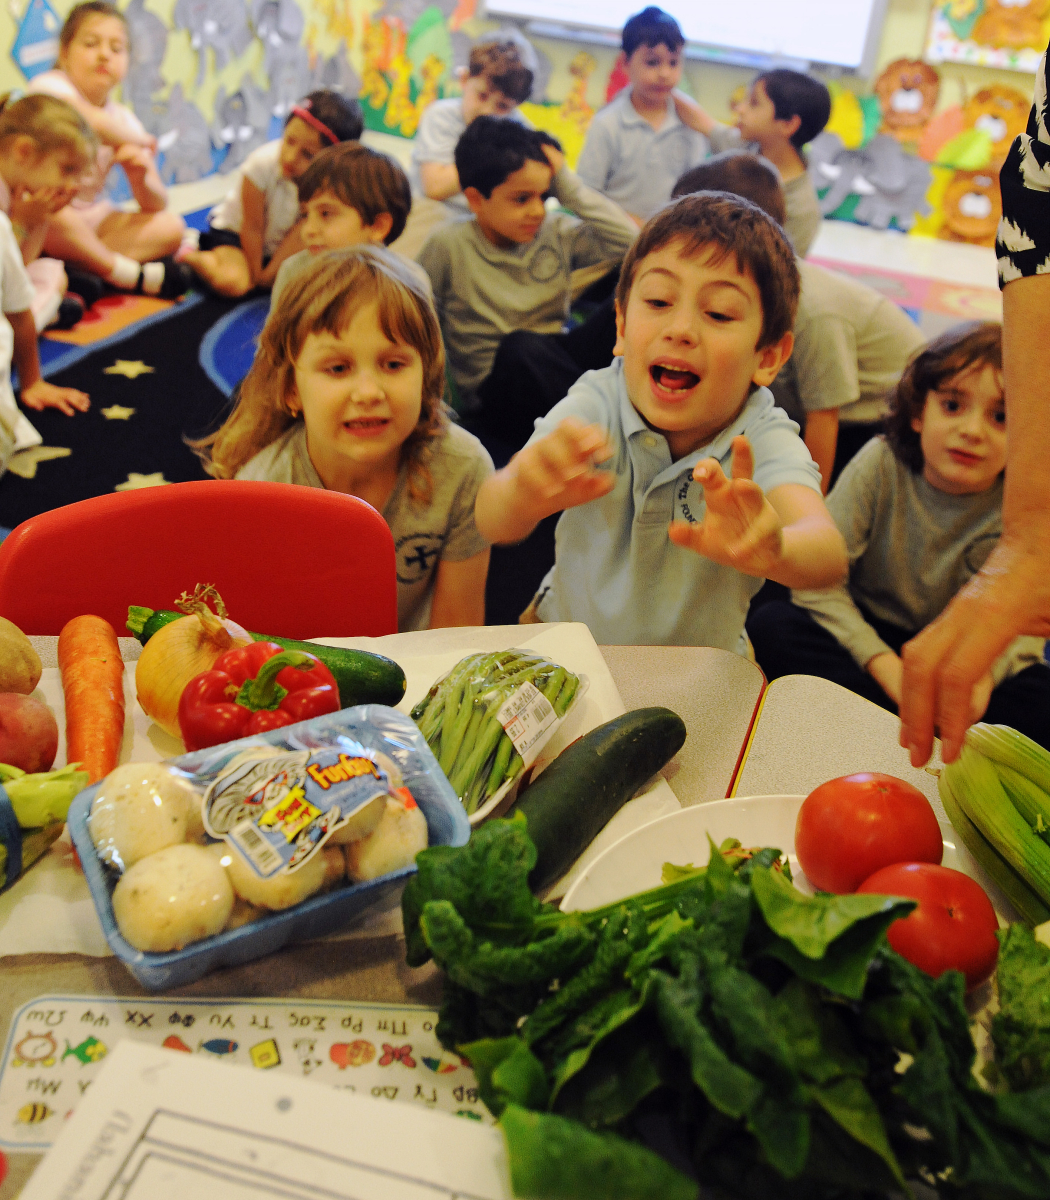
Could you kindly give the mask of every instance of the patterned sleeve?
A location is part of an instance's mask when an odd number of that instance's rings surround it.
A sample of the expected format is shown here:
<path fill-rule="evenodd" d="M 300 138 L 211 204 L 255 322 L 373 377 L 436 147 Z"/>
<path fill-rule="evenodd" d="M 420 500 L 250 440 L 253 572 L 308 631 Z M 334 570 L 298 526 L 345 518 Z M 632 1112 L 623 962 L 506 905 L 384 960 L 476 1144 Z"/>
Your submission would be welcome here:
<path fill-rule="evenodd" d="M 1047 58 L 1045 53 L 1037 71 L 1034 100 L 1026 132 L 1016 138 L 999 174 L 1003 211 L 996 242 L 1000 287 L 1019 278 L 1050 272 L 1050 115 L 1048 111 Z"/>

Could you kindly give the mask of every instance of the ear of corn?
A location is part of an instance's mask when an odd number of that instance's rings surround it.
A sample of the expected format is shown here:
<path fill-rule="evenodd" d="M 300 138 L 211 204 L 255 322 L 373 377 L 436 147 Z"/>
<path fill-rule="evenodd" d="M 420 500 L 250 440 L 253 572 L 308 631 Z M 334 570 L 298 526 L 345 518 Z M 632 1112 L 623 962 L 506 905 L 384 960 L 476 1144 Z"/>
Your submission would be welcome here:
<path fill-rule="evenodd" d="M 1050 920 L 1050 907 L 1003 858 L 966 814 L 953 791 L 950 772 L 944 769 L 938 779 L 938 789 L 948 817 L 961 841 L 1014 907 L 1024 923 L 1033 927 Z"/>

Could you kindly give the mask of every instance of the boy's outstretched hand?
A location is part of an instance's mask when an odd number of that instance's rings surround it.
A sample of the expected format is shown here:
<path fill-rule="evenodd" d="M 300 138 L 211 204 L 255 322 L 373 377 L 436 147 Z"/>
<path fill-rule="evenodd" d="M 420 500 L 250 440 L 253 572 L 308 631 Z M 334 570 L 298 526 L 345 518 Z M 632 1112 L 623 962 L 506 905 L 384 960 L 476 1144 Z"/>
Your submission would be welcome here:
<path fill-rule="evenodd" d="M 25 407 L 39 411 L 48 408 L 55 408 L 71 417 L 76 411 L 87 412 L 90 406 L 89 395 L 76 389 L 56 386 L 42 379 L 20 390 L 20 399 Z"/>
<path fill-rule="evenodd" d="M 751 446 L 746 437 L 738 436 L 732 442 L 731 479 L 726 477 L 716 459 L 706 459 L 697 464 L 693 473 L 694 480 L 703 486 L 707 513 L 702 522 L 695 524 L 679 521 L 672 522 L 669 528 L 670 539 L 677 545 L 690 549 L 720 564 L 757 577 L 768 577 L 781 562 L 783 551 L 783 524 L 776 510 L 753 479 L 754 461 Z"/>
<path fill-rule="evenodd" d="M 478 528 L 486 539 L 496 543 L 517 541 L 527 536 L 540 520 L 554 513 L 589 502 L 609 492 L 615 483 L 612 472 L 599 470 L 597 465 L 611 457 L 612 450 L 601 426 L 587 425 L 572 417 L 567 417 L 549 434 L 518 452 L 505 467 L 487 480 L 480 490 L 476 510 Z"/>

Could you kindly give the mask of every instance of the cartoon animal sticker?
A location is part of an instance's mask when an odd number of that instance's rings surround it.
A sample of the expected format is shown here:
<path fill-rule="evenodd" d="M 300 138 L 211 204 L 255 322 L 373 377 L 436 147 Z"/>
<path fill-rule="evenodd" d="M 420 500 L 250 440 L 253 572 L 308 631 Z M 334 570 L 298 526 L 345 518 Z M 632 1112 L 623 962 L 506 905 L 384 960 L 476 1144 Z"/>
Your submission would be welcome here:
<path fill-rule="evenodd" d="M 53 1034 L 50 1031 L 38 1034 L 30 1031 L 15 1045 L 11 1065 L 16 1066 L 50 1067 L 55 1064 L 57 1053 L 57 1044 Z"/>
<path fill-rule="evenodd" d="M 234 1053 L 238 1048 L 238 1043 L 228 1039 L 221 1039 L 218 1038 L 199 1043 L 198 1050 L 207 1052 L 221 1057 Z"/>
<path fill-rule="evenodd" d="M 45 1104 L 41 1103 L 28 1103 L 19 1109 L 16 1116 L 16 1122 L 27 1125 L 38 1124 L 49 1118 L 55 1111 Z"/>
<path fill-rule="evenodd" d="M 417 1065 L 411 1054 L 412 1047 L 409 1043 L 399 1048 L 383 1042 L 382 1047 L 383 1053 L 378 1062 L 380 1067 L 389 1066 L 396 1062 L 400 1062 L 408 1068 L 413 1068 Z"/>
<path fill-rule="evenodd" d="M 103 1042 L 91 1035 L 74 1048 L 66 1039 L 66 1048 L 62 1055 L 61 1061 L 65 1061 L 66 1057 L 73 1056 L 83 1065 L 88 1065 L 99 1061 L 107 1054 L 108 1048 Z"/>
<path fill-rule="evenodd" d="M 918 139 L 924 126 L 932 114 L 939 94 L 939 76 L 934 68 L 919 60 L 898 59 L 888 65 L 877 79 L 874 88 L 882 113 L 882 130 L 900 140 L 914 141 Z"/>
<path fill-rule="evenodd" d="M 342 1070 L 348 1067 L 359 1067 L 372 1061 L 376 1054 L 376 1049 L 373 1043 L 362 1038 L 349 1043 L 336 1043 L 330 1046 L 329 1058 Z"/>
<path fill-rule="evenodd" d="M 164 1039 L 162 1046 L 171 1050 L 189 1053 L 192 1053 L 192 1048 L 187 1045 L 179 1036 L 173 1034 Z"/>

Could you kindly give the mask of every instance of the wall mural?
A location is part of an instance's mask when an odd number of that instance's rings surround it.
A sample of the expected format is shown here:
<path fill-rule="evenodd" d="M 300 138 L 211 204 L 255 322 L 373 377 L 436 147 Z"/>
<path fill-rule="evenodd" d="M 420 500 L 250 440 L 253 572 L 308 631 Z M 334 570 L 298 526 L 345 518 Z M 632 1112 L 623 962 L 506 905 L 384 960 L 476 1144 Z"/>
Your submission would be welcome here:
<path fill-rule="evenodd" d="M 1050 0 L 946 0 L 935 5 L 931 13 L 925 58 L 932 62 L 963 62 L 1021 71 L 1034 72 L 1050 35 Z"/>
<path fill-rule="evenodd" d="M 132 33 L 132 54 L 122 96 L 158 140 L 162 176 L 167 184 L 184 183 L 236 168 L 258 146 L 279 135 L 291 104 L 310 91 L 324 86 L 360 99 L 368 129 L 407 138 L 414 136 L 422 113 L 433 100 L 457 93 L 473 36 L 481 31 L 474 0 L 314 0 L 301 8 L 297 0 L 175 0 L 169 24 L 146 6 L 146 0 L 130 0 L 123 9 Z M 1013 139 L 1026 125 L 1031 100 L 1027 91 L 998 84 L 977 89 L 964 103 L 937 111 L 941 77 L 929 61 L 900 59 L 886 66 L 868 94 L 858 94 L 832 81 L 833 110 L 827 128 L 809 146 L 809 164 L 825 216 L 974 244 L 992 245 L 1000 210 L 997 173 Z M 935 9 L 930 34 L 942 21 L 959 44 L 1012 55 L 1009 65 L 1019 65 L 1030 50 L 1036 60 L 1050 33 L 1050 0 L 948 0 Z M 570 87 L 561 100 L 547 97 L 552 63 L 537 46 L 538 69 L 532 99 L 521 110 L 534 124 L 560 138 L 571 166 L 578 158 L 594 109 L 588 98 L 598 66 L 594 56 L 581 48 L 569 62 Z M 52 66 L 61 19 L 48 0 L 27 0 L 11 49 L 12 58 L 26 79 Z M 190 86 L 164 79 L 172 35 L 188 36 L 195 78 Z M 607 103 L 628 81 L 615 64 L 600 89 Z M 123 199 L 124 175 L 114 172 L 114 199 Z M 226 80 L 215 88 L 217 72 Z"/>

